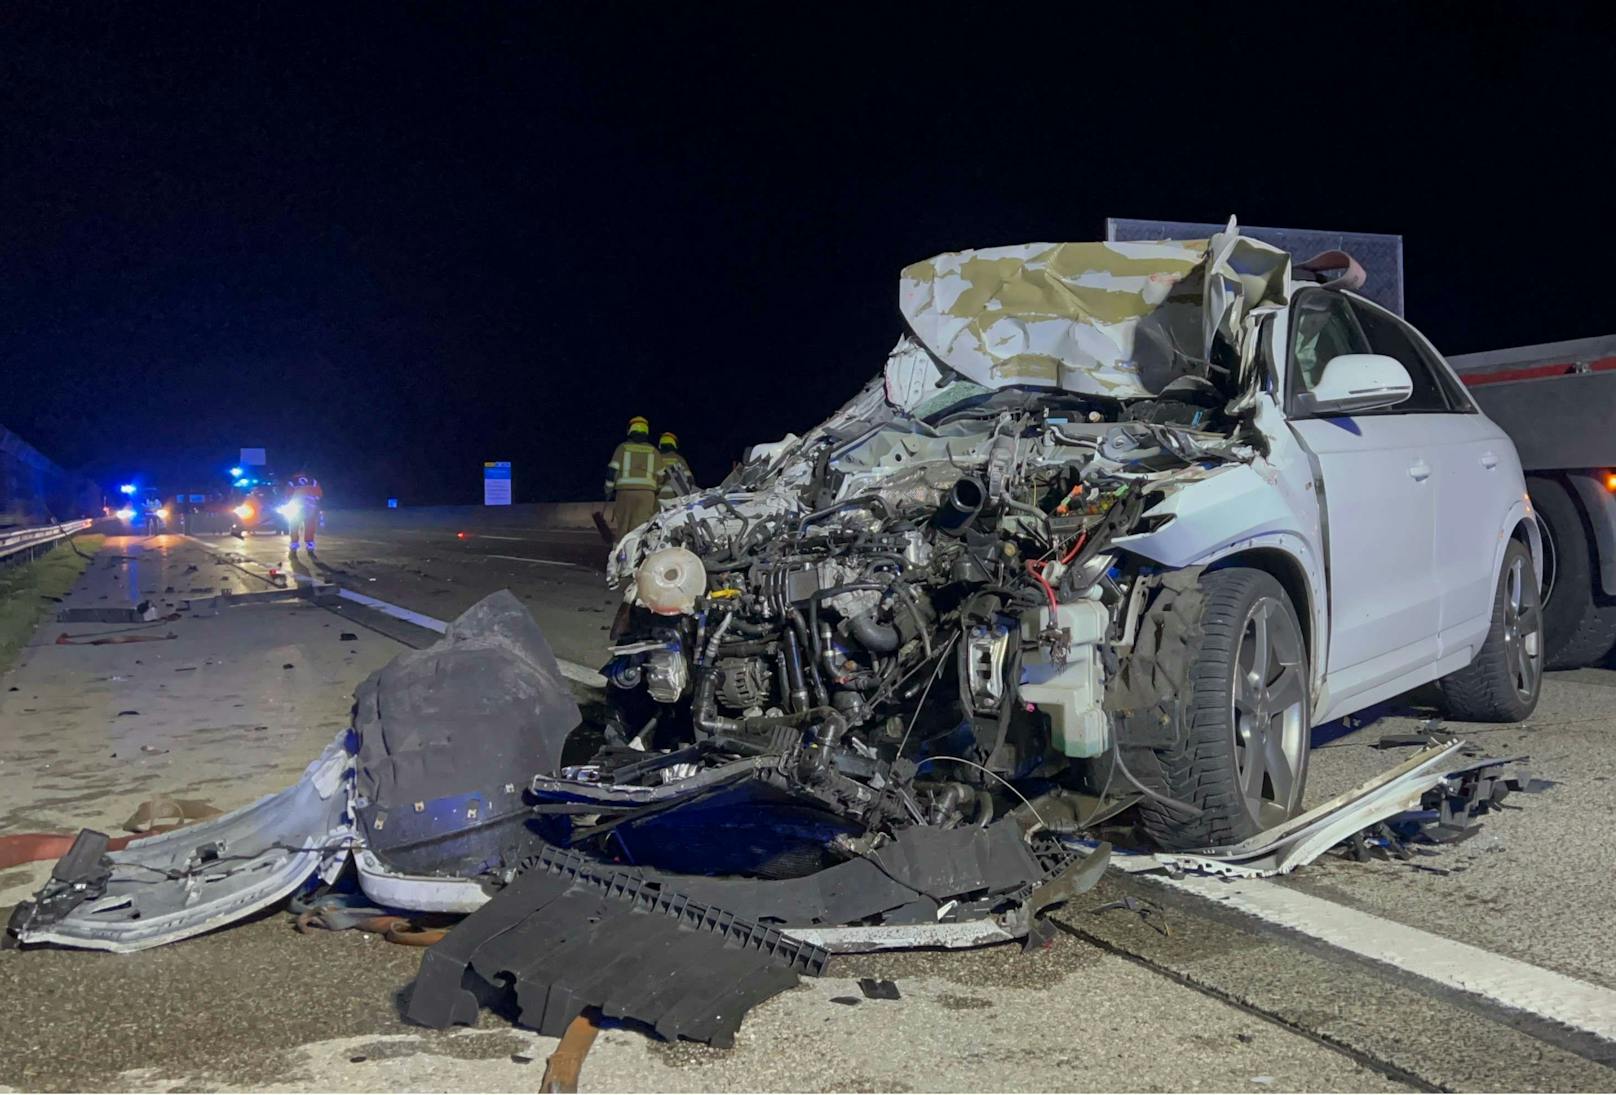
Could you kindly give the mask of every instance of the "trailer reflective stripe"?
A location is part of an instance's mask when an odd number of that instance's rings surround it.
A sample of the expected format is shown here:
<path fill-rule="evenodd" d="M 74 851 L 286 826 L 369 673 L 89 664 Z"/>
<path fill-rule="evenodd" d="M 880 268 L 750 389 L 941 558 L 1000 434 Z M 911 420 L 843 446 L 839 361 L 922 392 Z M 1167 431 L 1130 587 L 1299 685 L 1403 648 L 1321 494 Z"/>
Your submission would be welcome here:
<path fill-rule="evenodd" d="M 1495 371 L 1497 372 L 1461 374 L 1461 378 L 1466 385 L 1472 387 L 1489 384 L 1578 374 L 1582 372 L 1600 372 L 1616 369 L 1616 357 L 1608 357 L 1588 363 L 1585 368 L 1580 369 L 1576 363 L 1566 362 Z"/>

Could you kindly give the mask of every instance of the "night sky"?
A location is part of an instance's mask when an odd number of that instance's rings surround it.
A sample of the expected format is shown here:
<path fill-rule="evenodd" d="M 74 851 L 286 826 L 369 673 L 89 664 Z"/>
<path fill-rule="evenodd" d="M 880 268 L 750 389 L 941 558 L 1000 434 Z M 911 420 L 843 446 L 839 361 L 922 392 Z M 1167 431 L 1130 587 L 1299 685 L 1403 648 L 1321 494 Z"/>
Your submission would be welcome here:
<path fill-rule="evenodd" d="M 247 445 L 266 445 L 277 469 L 302 465 L 323 479 L 331 504 L 478 501 L 483 459 L 514 460 L 518 500 L 596 497 L 605 460 L 632 413 L 679 432 L 700 479 L 715 480 L 743 445 L 812 426 L 876 371 L 900 329 L 895 286 L 901 266 L 945 250 L 1034 240 L 1101 239 L 1107 215 L 1403 233 L 1409 317 L 1450 353 L 1616 332 L 1606 260 L 1615 250 L 1612 38 L 1569 8 L 1363 4 L 1255 5 L 977 5 L 954 14 L 916 3 L 826 16 L 810 6 L 99 4 L 0 6 L 0 421 L 61 463 L 102 478 L 205 482 Z"/>

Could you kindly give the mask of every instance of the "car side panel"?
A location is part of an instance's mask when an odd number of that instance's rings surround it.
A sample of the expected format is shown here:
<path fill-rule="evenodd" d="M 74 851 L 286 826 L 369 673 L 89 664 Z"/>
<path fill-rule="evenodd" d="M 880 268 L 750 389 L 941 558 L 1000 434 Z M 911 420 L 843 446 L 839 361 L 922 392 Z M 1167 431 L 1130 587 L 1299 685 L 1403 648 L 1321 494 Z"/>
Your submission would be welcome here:
<path fill-rule="evenodd" d="M 1487 636 L 1503 551 L 1519 518 L 1514 515 L 1525 508 L 1525 485 L 1514 447 L 1496 426 L 1479 414 L 1444 416 L 1443 429 L 1447 442 L 1437 450 L 1439 483 L 1436 528 L 1436 575 L 1439 589 L 1440 655 L 1467 650 L 1472 658 Z"/>
<path fill-rule="evenodd" d="M 1439 600 L 1433 579 L 1437 485 L 1429 440 L 1430 416 L 1364 416 L 1293 421 L 1292 429 L 1317 460 L 1322 475 L 1331 589 L 1331 641 L 1327 669 L 1336 696 L 1367 688 L 1437 656 Z"/>

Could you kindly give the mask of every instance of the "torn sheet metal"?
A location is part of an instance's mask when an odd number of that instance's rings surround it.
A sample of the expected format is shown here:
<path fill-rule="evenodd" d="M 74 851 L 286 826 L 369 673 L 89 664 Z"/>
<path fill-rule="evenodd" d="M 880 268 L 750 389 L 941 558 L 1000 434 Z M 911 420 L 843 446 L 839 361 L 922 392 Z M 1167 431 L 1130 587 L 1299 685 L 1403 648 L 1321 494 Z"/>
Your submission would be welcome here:
<path fill-rule="evenodd" d="M 793 937 L 822 947 L 832 953 L 871 953 L 892 950 L 919 949 L 969 949 L 988 945 L 1015 941 L 1019 936 L 992 918 L 958 922 L 899 924 L 855 925 L 840 927 L 792 928 Z"/>
<path fill-rule="evenodd" d="M 545 1036 L 558 1037 L 585 1008 L 596 1007 L 604 1017 L 644 1021 L 666 1040 L 684 1038 L 728 1048 L 746 1011 L 796 984 L 800 973 L 818 975 L 829 958 L 825 950 L 623 871 L 609 870 L 571 853 L 556 850 L 526 868 L 511 884 L 426 953 L 405 1013 L 411 1021 L 438 1028 L 475 1022 L 480 1005 L 472 986 L 479 978 L 488 988 L 508 984 L 513 988 L 520 1021 Z"/>
<path fill-rule="evenodd" d="M 1396 767 L 1278 826 L 1236 845 L 1193 853 L 1157 852 L 1153 858 L 1165 868 L 1239 877 L 1264 877 L 1292 872 L 1366 829 L 1410 811 L 1419 809 L 1425 796 L 1483 768 L 1511 763 L 1492 759 L 1475 760 L 1462 740 L 1427 747 Z"/>
<path fill-rule="evenodd" d="M 293 787 L 220 817 L 138 841 L 125 850 L 97 855 L 70 879 L 55 877 L 32 899 L 16 906 L 8 926 L 8 938 L 23 943 L 52 943 L 125 953 L 191 937 L 246 917 L 285 898 L 316 873 L 329 882 L 346 861 L 350 837 L 349 792 L 352 758 L 341 739 L 329 746 Z"/>
<path fill-rule="evenodd" d="M 124 952 L 172 942 L 233 922 L 288 896 L 315 874 L 332 881 L 362 836 L 358 879 L 372 901 L 418 911 L 468 912 L 487 901 L 486 885 L 500 882 L 541 843 L 523 794 L 532 773 L 555 768 L 565 737 L 581 718 L 542 632 L 514 596 L 502 590 L 462 613 L 435 645 L 395 658 L 356 689 L 355 728 L 339 735 L 296 785 L 248 807 L 93 857 L 95 869 L 52 882 L 14 912 L 8 937 L 24 943 L 47 942 Z"/>
<path fill-rule="evenodd" d="M 900 279 L 900 308 L 916 338 L 941 361 L 971 381 L 989 388 L 1012 386 L 1053 387 L 1082 394 L 1128 399 L 1149 397 L 1209 359 L 1217 337 L 1235 347 L 1244 318 L 1263 304 L 1284 303 L 1290 293 L 1289 256 L 1277 248 L 1239 235 L 1232 219 L 1228 229 L 1208 240 L 1119 243 L 1037 243 L 947 253 L 905 268 Z"/>

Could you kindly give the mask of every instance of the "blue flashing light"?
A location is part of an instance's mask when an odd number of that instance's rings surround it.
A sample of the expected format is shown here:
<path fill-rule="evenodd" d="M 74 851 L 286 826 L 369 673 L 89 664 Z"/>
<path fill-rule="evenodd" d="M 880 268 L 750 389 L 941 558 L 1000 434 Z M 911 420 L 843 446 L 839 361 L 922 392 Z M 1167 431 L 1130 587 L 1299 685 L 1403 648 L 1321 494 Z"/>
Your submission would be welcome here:
<path fill-rule="evenodd" d="M 242 488 L 248 486 L 252 481 L 246 478 L 237 478 L 233 485 L 237 488 Z"/>
<path fill-rule="evenodd" d="M 134 495 L 137 489 L 135 484 L 127 483 L 119 487 L 120 492 L 125 495 Z"/>
<path fill-rule="evenodd" d="M 387 507 L 391 509 L 397 509 L 399 505 L 399 502 L 397 498 L 389 498 L 387 501 Z"/>
<path fill-rule="evenodd" d="M 238 479 L 242 477 L 244 473 L 242 467 L 232 467 L 229 473 L 232 478 L 236 478 Z"/>

